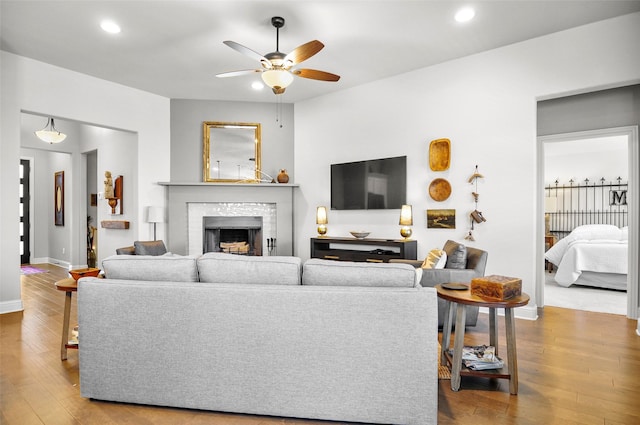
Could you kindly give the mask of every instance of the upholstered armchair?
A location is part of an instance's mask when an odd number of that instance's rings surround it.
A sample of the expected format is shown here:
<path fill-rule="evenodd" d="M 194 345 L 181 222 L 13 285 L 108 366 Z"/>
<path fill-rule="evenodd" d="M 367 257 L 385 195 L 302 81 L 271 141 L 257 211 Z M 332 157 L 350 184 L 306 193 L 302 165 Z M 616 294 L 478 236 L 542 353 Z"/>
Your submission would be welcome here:
<path fill-rule="evenodd" d="M 447 253 L 448 260 L 444 268 L 440 268 L 422 269 L 421 286 L 426 287 L 432 287 L 438 284 L 451 282 L 470 283 L 472 278 L 484 276 L 487 261 L 488 253 L 480 249 L 470 247 L 466 247 L 466 264 L 465 268 L 449 268 L 450 263 L 449 260 L 454 254 L 461 244 L 448 240 L 442 249 Z M 466 326 L 475 326 L 477 322 L 478 312 L 478 307 L 467 307 L 466 322 Z M 444 321 L 445 301 L 438 297 L 438 326 L 442 328 Z M 412 264 L 418 269 L 422 264 L 422 260 L 390 260 L 393 262 L 400 262 Z M 454 311 L 454 324 L 455 322 L 455 309 Z"/>
<path fill-rule="evenodd" d="M 135 241 L 133 246 L 118 248 L 116 250 L 116 255 L 162 255 L 168 252 L 163 241 L 161 240 L 156 241 Z"/>

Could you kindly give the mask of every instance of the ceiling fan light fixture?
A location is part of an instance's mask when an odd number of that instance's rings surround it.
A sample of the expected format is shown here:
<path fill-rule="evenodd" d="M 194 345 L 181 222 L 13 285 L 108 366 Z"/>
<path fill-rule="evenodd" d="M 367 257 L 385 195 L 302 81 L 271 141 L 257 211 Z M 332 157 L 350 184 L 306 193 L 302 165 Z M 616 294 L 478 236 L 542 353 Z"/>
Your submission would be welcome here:
<path fill-rule="evenodd" d="M 274 90 L 274 93 L 279 94 L 283 93 L 286 88 L 292 83 L 294 79 L 293 75 L 289 72 L 285 70 L 281 69 L 272 69 L 263 72 L 261 76 L 266 85 L 267 85 Z M 281 90 L 281 92 L 277 93 L 276 90 Z"/>
<path fill-rule="evenodd" d="M 43 141 L 52 144 L 59 143 L 66 139 L 67 135 L 57 130 L 54 125 L 54 118 L 49 118 L 46 126 L 42 129 L 34 132 L 37 137 Z"/>

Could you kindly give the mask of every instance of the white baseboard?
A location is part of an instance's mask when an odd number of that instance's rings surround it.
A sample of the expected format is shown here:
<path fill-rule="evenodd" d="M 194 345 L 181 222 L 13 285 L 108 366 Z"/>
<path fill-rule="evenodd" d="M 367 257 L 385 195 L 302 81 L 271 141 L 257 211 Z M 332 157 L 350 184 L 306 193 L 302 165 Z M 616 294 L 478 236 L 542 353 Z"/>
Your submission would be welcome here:
<path fill-rule="evenodd" d="M 43 261 L 41 262 L 54 265 L 65 268 L 65 269 L 70 270 L 72 269 L 71 265 L 69 262 L 49 257 L 47 257 L 42 259 Z"/>
<path fill-rule="evenodd" d="M 0 314 L 10 313 L 23 311 L 24 309 L 23 305 L 22 300 L 12 300 L 10 301 L 6 301 L 0 302 Z"/>

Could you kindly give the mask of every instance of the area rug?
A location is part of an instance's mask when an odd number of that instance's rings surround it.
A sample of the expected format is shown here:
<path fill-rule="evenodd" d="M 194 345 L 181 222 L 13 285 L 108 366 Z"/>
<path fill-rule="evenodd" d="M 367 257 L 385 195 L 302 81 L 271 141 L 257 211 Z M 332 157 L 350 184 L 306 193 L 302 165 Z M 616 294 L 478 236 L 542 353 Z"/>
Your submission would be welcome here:
<path fill-rule="evenodd" d="M 450 370 L 447 366 L 441 365 L 441 346 L 439 343 L 438 348 L 438 379 L 441 380 L 447 380 L 451 379 Z"/>
<path fill-rule="evenodd" d="M 49 271 L 47 270 L 39 269 L 39 268 L 27 265 L 22 265 L 21 268 L 21 274 L 26 275 L 28 275 L 40 273 L 46 273 Z"/>

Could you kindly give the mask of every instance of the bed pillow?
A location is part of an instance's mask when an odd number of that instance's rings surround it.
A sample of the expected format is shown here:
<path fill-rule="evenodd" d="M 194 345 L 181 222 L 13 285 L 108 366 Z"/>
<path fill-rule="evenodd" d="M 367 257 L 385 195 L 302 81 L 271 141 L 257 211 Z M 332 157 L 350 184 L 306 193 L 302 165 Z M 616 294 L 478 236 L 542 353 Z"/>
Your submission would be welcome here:
<path fill-rule="evenodd" d="M 621 228 L 621 236 L 620 240 L 628 240 L 628 226 L 624 226 L 626 227 Z"/>
<path fill-rule="evenodd" d="M 577 240 L 596 240 L 600 239 L 609 240 L 621 240 L 622 230 L 615 225 L 603 224 L 592 224 L 590 225 L 584 225 L 576 227 L 565 239 L 570 238 L 569 242 Z"/>
<path fill-rule="evenodd" d="M 428 254 L 421 266 L 422 269 L 441 269 L 445 267 L 447 260 L 447 254 L 444 250 L 438 249 L 432 249 Z"/>

